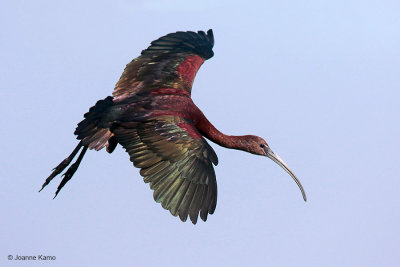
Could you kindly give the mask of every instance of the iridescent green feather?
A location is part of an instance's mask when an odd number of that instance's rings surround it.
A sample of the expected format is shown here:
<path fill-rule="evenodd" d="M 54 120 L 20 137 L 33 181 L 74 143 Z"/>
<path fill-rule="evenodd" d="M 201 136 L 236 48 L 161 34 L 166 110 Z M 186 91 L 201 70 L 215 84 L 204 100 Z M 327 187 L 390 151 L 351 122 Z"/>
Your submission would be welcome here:
<path fill-rule="evenodd" d="M 156 202 L 160 202 L 163 207 L 168 210 L 175 216 L 179 216 L 182 221 L 186 221 L 188 215 L 192 222 L 196 223 L 200 212 L 202 220 L 207 220 L 207 214 L 212 214 L 215 210 L 217 191 L 217 187 L 213 165 L 217 163 L 217 157 L 215 153 L 205 140 L 191 137 L 189 133 L 179 127 L 172 116 L 168 121 L 164 118 L 159 120 L 152 118 L 152 120 L 139 123 L 135 129 L 124 128 L 123 122 L 113 131 L 119 142 L 128 152 L 134 165 L 142 168 L 140 172 L 146 183 L 150 183 L 150 187 L 154 190 L 154 198 Z M 180 143 L 169 141 L 169 137 L 180 136 Z M 196 131 L 193 125 L 193 131 Z"/>

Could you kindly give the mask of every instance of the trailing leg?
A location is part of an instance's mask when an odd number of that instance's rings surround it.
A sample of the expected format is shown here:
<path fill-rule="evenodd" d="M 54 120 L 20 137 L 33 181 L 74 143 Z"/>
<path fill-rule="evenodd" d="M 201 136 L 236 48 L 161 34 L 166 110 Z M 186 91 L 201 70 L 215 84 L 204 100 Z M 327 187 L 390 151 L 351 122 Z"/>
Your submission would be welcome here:
<path fill-rule="evenodd" d="M 75 131 L 77 138 L 80 142 L 79 143 L 70 155 L 59 164 L 45 181 L 39 192 L 50 183 L 52 179 L 66 169 L 71 162 L 82 147 L 83 148 L 76 162 L 70 166 L 68 170 L 63 174 L 63 178 L 56 192 L 56 196 L 63 187 L 72 177 L 78 168 L 80 163 L 88 148 L 98 150 L 102 149 L 103 147 L 107 147 L 107 151 L 110 153 L 114 150 L 118 143 L 117 139 L 113 134 L 110 129 L 113 123 L 113 119 L 116 115 L 110 111 L 114 104 L 112 96 L 110 96 L 102 100 L 99 100 L 94 106 L 90 108 L 88 113 L 84 114 L 84 118 L 78 125 Z"/>
<path fill-rule="evenodd" d="M 62 180 L 60 184 L 57 189 L 57 190 L 53 199 L 57 196 L 60 191 L 64 186 L 72 177 L 78 168 L 80 164 L 80 163 L 84 156 L 88 148 L 89 147 L 85 146 L 84 147 L 75 163 L 72 164 L 69 168 L 63 175 L 64 178 Z"/>
<path fill-rule="evenodd" d="M 47 178 L 39 191 L 39 192 L 42 191 L 44 187 L 48 185 L 53 178 L 59 174 L 67 167 L 78 152 L 83 145 L 82 146 L 82 142 L 80 142 L 69 156 L 62 161 L 59 165 L 52 170 L 53 171 L 48 178 Z"/>

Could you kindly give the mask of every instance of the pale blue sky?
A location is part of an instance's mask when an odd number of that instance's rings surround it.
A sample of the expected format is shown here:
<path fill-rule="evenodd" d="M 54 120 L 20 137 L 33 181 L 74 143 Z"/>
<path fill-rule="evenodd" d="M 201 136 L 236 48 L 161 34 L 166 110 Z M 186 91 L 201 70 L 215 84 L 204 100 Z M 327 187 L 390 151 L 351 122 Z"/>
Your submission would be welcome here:
<path fill-rule="evenodd" d="M 8 255 L 52 255 L 58 257 L 52 266 L 377 266 L 398 266 L 400 237 L 399 87 L 400 83 L 400 1 L 235 1 L 199 1 L 192 3 L 185 1 L 17 1 L 3 1 L 0 11 L 1 28 L 0 99 L 2 133 L 0 162 L 2 226 L 0 232 L 0 266 L 37 265 L 41 262 L 27 263 L 7 260 Z M 152 192 L 129 161 L 126 152 L 120 147 L 112 154 L 89 151 L 77 173 L 56 199 L 52 198 L 60 180 L 56 179 L 41 193 L 37 192 L 50 170 L 71 152 L 77 143 L 73 131 L 85 112 L 98 100 L 110 94 L 125 65 L 158 37 L 179 30 L 205 30 L 214 29 L 215 40 L 214 57 L 203 65 L 196 78 L 193 89 L 193 99 L 215 126 L 226 134 L 254 134 L 262 136 L 298 175 L 308 195 L 308 202 L 304 203 L 296 185 L 286 173 L 269 159 L 212 145 L 221 161 L 216 168 L 219 194 L 216 212 L 206 222 L 182 223 L 153 201 Z"/>

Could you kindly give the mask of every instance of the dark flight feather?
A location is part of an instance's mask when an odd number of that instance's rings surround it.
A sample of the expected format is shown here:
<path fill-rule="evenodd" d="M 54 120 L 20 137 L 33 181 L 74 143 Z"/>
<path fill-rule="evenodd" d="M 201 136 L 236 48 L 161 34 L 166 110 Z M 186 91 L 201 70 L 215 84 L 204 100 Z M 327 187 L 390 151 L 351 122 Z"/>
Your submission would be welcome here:
<path fill-rule="evenodd" d="M 160 53 L 178 53 L 187 52 L 198 55 L 205 59 L 211 58 L 214 54 L 212 50 L 214 43 L 214 39 L 212 30 L 208 30 L 206 35 L 203 31 L 198 31 L 197 33 L 189 31 L 185 32 L 181 32 L 171 33 L 156 40 L 151 42 L 151 45 L 146 49 L 142 51 L 142 55 L 152 55 Z"/>
<path fill-rule="evenodd" d="M 125 128 L 122 122 L 113 132 L 121 145 L 125 148 L 135 166 L 141 168 L 140 173 L 143 176 L 146 183 L 150 183 L 150 188 L 154 190 L 154 198 L 156 202 L 160 202 L 163 207 L 171 212 L 172 215 L 179 216 L 184 221 L 189 217 L 193 223 L 196 223 L 199 213 L 202 219 L 206 220 L 208 214 L 212 214 L 215 209 L 217 198 L 217 185 L 213 165 L 218 163 L 216 154 L 204 139 L 197 139 L 193 138 L 184 130 L 177 126 L 176 120 L 172 117 L 168 120 L 164 117 L 161 119 L 153 118 L 152 120 L 140 123 L 134 128 Z M 168 138 L 172 132 L 179 136 L 181 141 L 178 143 L 169 141 Z M 157 143 L 152 141 L 157 139 Z"/>

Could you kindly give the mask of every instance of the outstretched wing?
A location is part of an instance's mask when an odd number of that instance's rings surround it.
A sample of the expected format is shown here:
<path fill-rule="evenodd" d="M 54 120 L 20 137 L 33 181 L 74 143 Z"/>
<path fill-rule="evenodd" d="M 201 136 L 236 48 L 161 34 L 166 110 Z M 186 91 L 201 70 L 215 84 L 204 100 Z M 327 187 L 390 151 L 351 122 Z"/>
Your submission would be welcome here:
<path fill-rule="evenodd" d="M 122 124 L 113 131 L 119 142 L 128 152 L 135 167 L 141 168 L 140 172 L 146 183 L 150 183 L 150 188 L 154 190 L 154 201 L 161 203 L 162 207 L 170 211 L 172 215 L 179 216 L 182 221 L 187 221 L 188 214 L 192 222 L 196 224 L 199 213 L 202 220 L 206 221 L 208 214 L 213 214 L 217 200 L 217 184 L 213 164 L 218 165 L 218 160 L 214 151 L 191 123 L 180 118 L 168 116 L 155 118 L 145 122 Z"/>
<path fill-rule="evenodd" d="M 214 39 L 212 30 L 208 30 L 207 34 L 202 31 L 196 33 L 192 31 L 171 33 L 152 42 L 148 48 L 142 51 L 141 56 L 131 61 L 126 67 L 122 75 L 116 85 L 113 93 L 114 99 L 123 98 L 138 94 L 145 94 L 155 89 L 162 88 L 169 88 L 185 90 L 190 95 L 193 81 L 198 70 L 204 61 L 212 57 L 213 53 L 212 49 L 214 44 Z"/>

